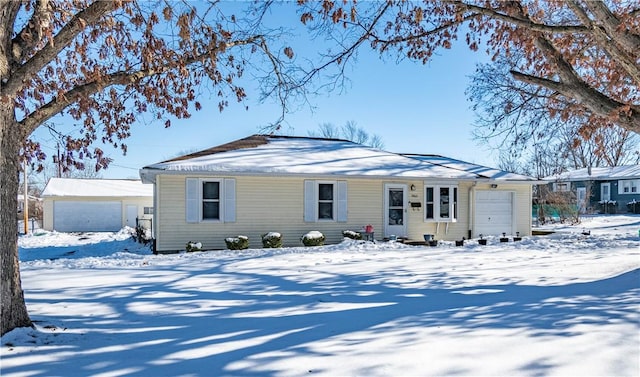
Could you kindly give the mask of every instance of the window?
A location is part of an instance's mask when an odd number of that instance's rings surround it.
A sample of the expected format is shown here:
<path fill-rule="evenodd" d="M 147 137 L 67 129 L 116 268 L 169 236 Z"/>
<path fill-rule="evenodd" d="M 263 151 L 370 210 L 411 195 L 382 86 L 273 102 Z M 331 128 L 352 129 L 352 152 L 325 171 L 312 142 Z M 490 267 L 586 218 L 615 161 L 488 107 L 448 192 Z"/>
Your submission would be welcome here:
<path fill-rule="evenodd" d="M 434 217 L 434 188 L 432 187 L 426 187 L 425 211 L 426 215 L 426 219 L 433 219 Z"/>
<path fill-rule="evenodd" d="M 334 220 L 334 183 L 318 183 L 318 220 Z"/>
<path fill-rule="evenodd" d="M 304 183 L 304 212 L 303 216 L 305 222 L 332 221 L 343 222 L 347 222 L 347 185 L 346 181 L 324 181 L 306 180 Z"/>
<path fill-rule="evenodd" d="M 621 194 L 636 194 L 640 193 L 640 180 L 620 180 L 618 183 L 618 193 Z"/>
<path fill-rule="evenodd" d="M 569 183 L 554 183 L 554 191 L 557 192 L 568 192 L 570 189 Z"/>
<path fill-rule="evenodd" d="M 235 222 L 235 179 L 210 179 L 186 178 L 186 207 L 185 211 L 186 217 L 186 222 L 191 223 L 206 221 Z"/>
<path fill-rule="evenodd" d="M 458 187 L 454 185 L 452 186 L 425 186 L 425 221 L 445 221 L 454 222 L 457 220 L 458 204 Z"/>
<path fill-rule="evenodd" d="M 152 215 L 153 213 L 154 207 L 143 207 L 143 213 L 146 215 Z"/>
<path fill-rule="evenodd" d="M 202 184 L 202 220 L 220 220 L 220 181 L 211 181 L 213 182 L 204 181 Z"/>

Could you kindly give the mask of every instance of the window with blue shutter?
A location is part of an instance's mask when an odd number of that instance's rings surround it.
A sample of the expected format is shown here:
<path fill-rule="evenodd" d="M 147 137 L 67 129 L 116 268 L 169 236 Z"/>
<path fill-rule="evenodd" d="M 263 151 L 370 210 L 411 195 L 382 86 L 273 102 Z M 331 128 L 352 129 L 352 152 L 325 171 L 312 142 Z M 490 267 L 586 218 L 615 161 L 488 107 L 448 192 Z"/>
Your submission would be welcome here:
<path fill-rule="evenodd" d="M 211 179 L 187 178 L 186 183 L 185 204 L 186 222 L 191 223 L 195 223 L 203 221 L 212 221 L 235 222 L 236 218 L 236 206 L 235 179 Z"/>
<path fill-rule="evenodd" d="M 330 221 L 347 222 L 347 181 L 324 181 L 306 180 L 304 183 L 304 222 Z"/>

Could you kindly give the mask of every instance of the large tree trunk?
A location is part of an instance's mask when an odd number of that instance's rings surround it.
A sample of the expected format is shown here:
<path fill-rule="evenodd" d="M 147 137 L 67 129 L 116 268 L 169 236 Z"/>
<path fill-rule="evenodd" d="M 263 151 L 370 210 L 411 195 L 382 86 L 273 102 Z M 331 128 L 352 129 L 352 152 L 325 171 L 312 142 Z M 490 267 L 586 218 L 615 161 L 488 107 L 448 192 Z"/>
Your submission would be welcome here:
<path fill-rule="evenodd" d="M 15 94 L 6 92 L 3 87 L 0 93 L 0 276 L 1 336 L 18 327 L 32 326 L 31 321 L 28 315 L 21 284 L 17 243 L 17 200 L 19 180 L 19 151 L 26 135 L 21 129 L 15 117 Z M 2 3 L 0 7 L 0 78 L 4 84 L 9 77 L 12 59 L 11 48 L 12 29 L 20 4 L 12 1 Z M 25 204 L 29 202 L 25 198 Z"/>
<path fill-rule="evenodd" d="M 19 163 L 19 149 L 22 142 L 21 133 L 17 131 L 19 127 L 14 117 L 13 103 L 4 103 L 0 101 L 0 241 L 0 254 L 1 264 L 0 268 L 1 290 L 1 336 L 18 327 L 32 326 L 27 311 L 21 284 L 17 243 L 17 206 Z"/>

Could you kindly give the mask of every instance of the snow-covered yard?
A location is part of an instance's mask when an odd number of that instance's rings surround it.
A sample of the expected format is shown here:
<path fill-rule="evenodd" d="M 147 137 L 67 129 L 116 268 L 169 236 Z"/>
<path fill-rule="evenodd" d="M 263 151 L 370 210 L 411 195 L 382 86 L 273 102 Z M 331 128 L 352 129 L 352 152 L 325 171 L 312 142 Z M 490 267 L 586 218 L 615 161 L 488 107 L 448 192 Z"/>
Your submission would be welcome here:
<path fill-rule="evenodd" d="M 449 243 L 433 247 L 406 246 L 401 244 L 349 242 L 324 247 L 208 252 L 158 256 L 128 238 L 127 232 L 77 235 L 41 232 L 19 238 L 23 286 L 28 308 L 37 328 L 15 330 L 2 337 L 1 376 L 268 376 L 328 375 L 332 376 L 543 375 L 640 376 L 640 216 L 590 216 L 577 226 L 555 226 L 559 232 L 548 236 L 525 237 L 521 242 L 502 243 L 490 238 L 488 246 L 480 246 L 473 240 L 458 248 Z"/>

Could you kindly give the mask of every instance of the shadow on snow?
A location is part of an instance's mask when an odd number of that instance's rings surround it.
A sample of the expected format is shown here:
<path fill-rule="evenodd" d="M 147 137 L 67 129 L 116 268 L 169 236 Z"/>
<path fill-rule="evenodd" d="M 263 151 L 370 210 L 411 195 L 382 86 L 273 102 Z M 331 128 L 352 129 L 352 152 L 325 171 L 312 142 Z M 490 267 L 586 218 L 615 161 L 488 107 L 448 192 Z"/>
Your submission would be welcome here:
<path fill-rule="evenodd" d="M 640 269 L 602 280 L 556 286 L 517 285 L 511 284 L 448 288 L 456 277 L 445 273 L 433 273 L 415 277 L 424 287 L 411 288 L 390 282 L 390 277 L 408 275 L 407 271 L 385 271 L 387 281 L 377 272 L 343 275 L 326 273 L 319 279 L 304 281 L 303 273 L 287 275 L 280 270 L 257 274 L 228 267 L 238 260 L 222 261 L 217 266 L 204 268 L 197 266 L 151 266 L 139 269 L 127 284 L 83 287 L 81 283 L 61 289 L 26 290 L 27 306 L 64 305 L 70 307 L 109 307 L 109 314 L 95 314 L 70 309 L 67 316 L 33 315 L 40 327 L 55 326 L 55 330 L 34 331 L 33 342 L 26 340 L 21 344 L 3 344 L 3 373 L 36 376 L 56 375 L 61 371 L 76 371 L 78 375 L 100 374 L 119 375 L 272 375 L 283 371 L 264 368 L 279 360 L 304 356 L 324 356 L 309 343 L 360 333 L 349 337 L 349 347 L 355 347 L 373 337 L 384 336 L 387 329 L 447 327 L 462 335 L 478 329 L 521 329 L 535 336 L 578 336 L 581 323 L 606 324 L 614 322 L 630 323 L 638 327 L 636 312 L 638 304 Z M 521 367 L 529 373 L 544 374 L 550 366 L 541 361 Z M 31 354 L 7 353 L 7 347 L 31 346 L 39 344 Z M 12 358 L 33 357 L 41 354 L 46 363 L 12 362 Z M 117 268 L 106 271 L 94 268 L 96 273 L 117 274 Z M 299 376 L 310 371 L 290 371 Z M 455 373 L 474 373 L 469 370 L 456 370 Z"/>

